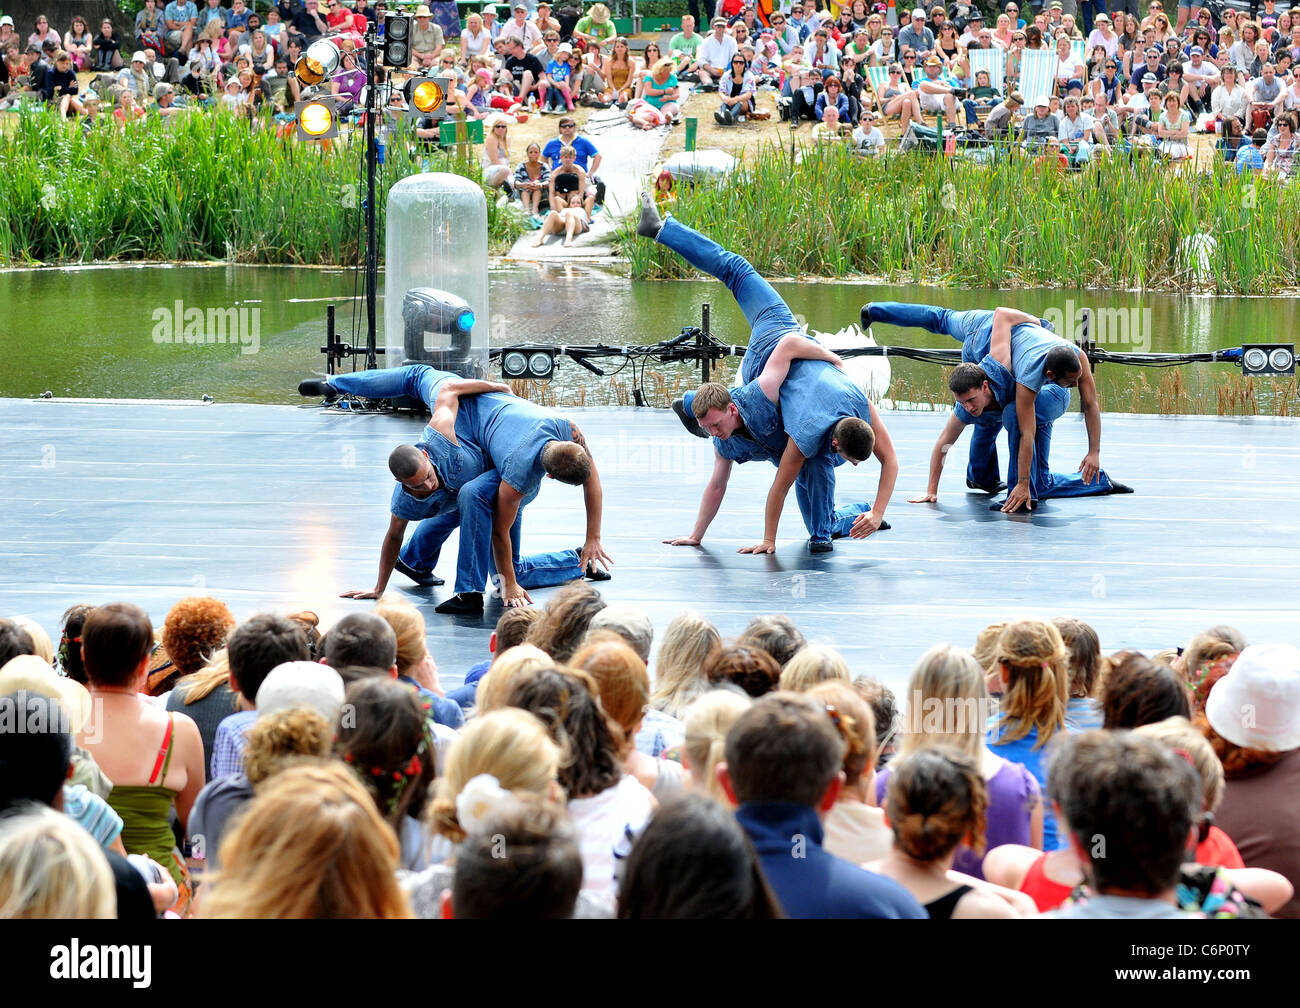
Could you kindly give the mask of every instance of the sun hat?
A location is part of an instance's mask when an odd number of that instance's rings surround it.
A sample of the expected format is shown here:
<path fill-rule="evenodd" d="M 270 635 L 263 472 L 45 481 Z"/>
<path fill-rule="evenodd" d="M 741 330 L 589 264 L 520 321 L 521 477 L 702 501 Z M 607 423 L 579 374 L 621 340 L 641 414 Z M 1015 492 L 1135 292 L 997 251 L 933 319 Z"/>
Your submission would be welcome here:
<path fill-rule="evenodd" d="M 141 62 L 149 62 L 144 52 L 138 51 L 132 55 L 131 61 L 132 63 Z"/>
<path fill-rule="evenodd" d="M 425 4 L 421 4 L 414 13 L 414 17 L 432 17 L 431 12 L 429 7 Z"/>
<path fill-rule="evenodd" d="M 1041 96 L 1035 100 L 1034 105 L 1035 108 L 1040 107 L 1050 107 L 1050 100 L 1045 96 Z"/>
<path fill-rule="evenodd" d="M 1285 644 L 1251 645 L 1242 651 L 1228 673 L 1215 683 L 1206 701 L 1205 715 L 1214 731 L 1229 742 L 1244 748 L 1276 752 L 1286 752 L 1300 747 L 1300 650 Z"/>

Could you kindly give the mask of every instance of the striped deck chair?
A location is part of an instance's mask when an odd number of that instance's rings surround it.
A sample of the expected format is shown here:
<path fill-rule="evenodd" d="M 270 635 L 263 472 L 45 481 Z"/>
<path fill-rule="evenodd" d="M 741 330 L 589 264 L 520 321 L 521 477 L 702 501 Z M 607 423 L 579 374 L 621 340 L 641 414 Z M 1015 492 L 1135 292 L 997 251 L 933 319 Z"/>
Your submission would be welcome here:
<path fill-rule="evenodd" d="M 987 50 L 972 50 L 968 51 L 969 69 L 973 80 L 976 74 L 982 70 L 988 72 L 990 77 L 990 86 L 996 89 L 999 93 L 1003 93 L 1004 86 L 1006 55 L 1004 50 L 996 48 Z"/>
<path fill-rule="evenodd" d="M 1021 57 L 1021 73 L 1019 89 L 1026 102 L 1027 109 L 1032 111 L 1035 101 L 1041 98 L 1050 98 L 1054 92 L 1057 57 L 1054 50 L 1025 50 Z"/>
<path fill-rule="evenodd" d="M 878 108 L 883 112 L 885 102 L 884 94 L 889 82 L 888 66 L 868 66 L 866 71 L 871 88 L 875 95 Z"/>

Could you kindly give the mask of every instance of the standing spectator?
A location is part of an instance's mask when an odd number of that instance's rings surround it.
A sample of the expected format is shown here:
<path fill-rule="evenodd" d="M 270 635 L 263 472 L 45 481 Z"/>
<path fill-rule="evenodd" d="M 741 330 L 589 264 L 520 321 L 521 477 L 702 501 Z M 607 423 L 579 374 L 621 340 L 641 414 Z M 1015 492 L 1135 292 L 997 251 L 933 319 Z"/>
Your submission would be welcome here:
<path fill-rule="evenodd" d="M 192 0 L 170 0 L 163 11 L 163 22 L 165 31 L 164 46 L 157 51 L 183 59 L 187 57 L 197 33 L 198 10 Z M 315 0 L 308 0 L 313 4 Z"/>
<path fill-rule="evenodd" d="M 94 40 L 92 69 L 101 72 L 121 69 L 122 59 L 120 52 L 121 42 L 114 34 L 114 28 L 111 19 L 105 19 L 101 26 L 101 30 Z"/>

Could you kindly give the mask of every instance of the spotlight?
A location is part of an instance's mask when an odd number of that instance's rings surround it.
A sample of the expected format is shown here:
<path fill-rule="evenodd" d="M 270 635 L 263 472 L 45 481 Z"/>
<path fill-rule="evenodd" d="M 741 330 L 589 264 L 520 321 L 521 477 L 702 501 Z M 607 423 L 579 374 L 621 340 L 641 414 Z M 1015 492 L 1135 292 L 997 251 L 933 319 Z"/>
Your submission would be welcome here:
<path fill-rule="evenodd" d="M 475 313 L 468 303 L 461 298 L 446 291 L 429 287 L 408 289 L 403 299 L 404 344 L 406 363 L 430 363 L 442 370 L 452 370 L 464 374 L 465 361 L 469 360 L 471 334 L 476 321 Z M 447 345 L 426 346 L 425 336 L 428 332 L 443 338 L 436 341 Z"/>
<path fill-rule="evenodd" d="M 297 119 L 297 135 L 300 140 L 319 140 L 338 136 L 338 126 L 333 101 L 321 98 L 296 103 L 294 109 Z"/>
<path fill-rule="evenodd" d="M 416 77 L 407 82 L 404 93 L 406 100 L 408 118 L 426 118 L 436 121 L 444 119 L 449 115 L 446 97 L 454 88 L 454 81 L 448 77 Z"/>
<path fill-rule="evenodd" d="M 410 15 L 394 14 L 386 14 L 384 25 L 384 37 L 382 59 L 384 65 L 396 68 L 404 68 L 410 61 L 410 43 L 411 19 Z"/>
<path fill-rule="evenodd" d="M 510 350 L 503 354 L 501 359 L 502 377 L 508 379 L 522 379 L 549 380 L 554 376 L 555 354 L 554 350 L 532 350 L 528 351 Z"/>
<path fill-rule="evenodd" d="M 1295 375 L 1296 365 L 1294 344 L 1247 344 L 1242 347 L 1241 363 L 1243 374 L 1249 376 Z"/>

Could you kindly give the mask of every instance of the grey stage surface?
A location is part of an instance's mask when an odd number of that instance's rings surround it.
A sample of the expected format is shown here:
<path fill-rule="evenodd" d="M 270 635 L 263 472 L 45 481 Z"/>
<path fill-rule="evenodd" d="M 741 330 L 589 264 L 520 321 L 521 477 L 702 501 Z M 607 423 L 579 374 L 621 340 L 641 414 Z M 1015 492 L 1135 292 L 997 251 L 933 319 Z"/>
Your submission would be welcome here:
<path fill-rule="evenodd" d="M 1136 495 L 1046 502 L 1032 518 L 989 513 L 987 497 L 965 491 L 965 437 L 946 466 L 938 505 L 912 505 L 906 498 L 924 490 L 929 453 L 944 417 L 928 413 L 886 413 L 902 469 L 887 516 L 895 527 L 863 541 L 840 540 L 831 555 L 812 557 L 791 495 L 775 557 L 738 556 L 735 549 L 761 539 L 763 503 L 774 469 L 758 463 L 735 467 L 726 501 L 702 549 L 665 546 L 660 539 L 689 534 L 713 458 L 708 442 L 689 437 L 669 410 L 596 409 L 572 412 L 594 450 L 605 489 L 603 542 L 615 561 L 614 580 L 600 587 L 607 599 L 643 608 L 661 633 L 676 612 L 693 607 L 710 617 L 725 635 L 736 634 L 756 614 L 786 612 L 815 640 L 843 650 L 853 668 L 901 687 L 915 658 L 937 641 L 970 645 L 983 625 L 1018 615 L 1075 615 L 1095 625 L 1106 649 L 1178 646 L 1197 630 L 1226 620 L 1255 640 L 1300 641 L 1300 420 L 1105 416 L 1102 463 L 1115 478 L 1137 487 Z M 384 462 L 394 444 L 418 437 L 422 419 L 276 406 L 0 400 L 1 615 L 31 615 L 55 637 L 62 611 L 73 602 L 137 601 L 159 624 L 177 598 L 203 592 L 221 598 L 240 619 L 261 610 L 315 609 L 325 624 L 368 603 L 338 599 L 340 591 L 372 588 L 392 482 Z M 501 606 L 490 598 L 483 619 L 441 618 L 432 609 L 451 589 L 420 589 L 395 573 L 390 586 L 426 612 L 431 649 L 450 687 L 482 656 Z M 584 531 L 580 491 L 548 481 L 525 517 L 524 550 L 577 546 Z M 1055 425 L 1055 468 L 1074 470 L 1086 449 L 1082 418 L 1072 413 Z M 839 503 L 871 497 L 880 471 L 871 463 L 839 470 Z M 453 579 L 454 538 L 438 570 Z"/>

